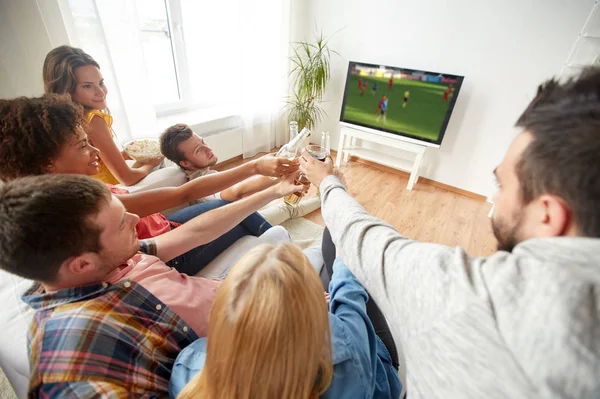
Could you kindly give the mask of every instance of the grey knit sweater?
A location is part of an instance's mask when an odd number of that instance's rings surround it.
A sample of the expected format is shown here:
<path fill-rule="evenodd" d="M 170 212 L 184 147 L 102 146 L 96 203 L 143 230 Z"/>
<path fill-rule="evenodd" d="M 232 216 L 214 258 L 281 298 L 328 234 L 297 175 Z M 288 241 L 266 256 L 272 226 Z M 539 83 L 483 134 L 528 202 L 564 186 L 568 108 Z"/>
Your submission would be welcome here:
<path fill-rule="evenodd" d="M 512 253 L 500 252 L 484 258 L 472 258 L 463 249 L 413 241 L 404 237 L 388 224 L 370 215 L 349 195 L 336 177 L 330 175 L 321 184 L 323 216 L 344 262 L 365 286 L 386 316 L 401 356 L 402 371 L 409 398 L 600 398 L 600 239 L 564 237 L 532 239 L 519 244 Z"/>

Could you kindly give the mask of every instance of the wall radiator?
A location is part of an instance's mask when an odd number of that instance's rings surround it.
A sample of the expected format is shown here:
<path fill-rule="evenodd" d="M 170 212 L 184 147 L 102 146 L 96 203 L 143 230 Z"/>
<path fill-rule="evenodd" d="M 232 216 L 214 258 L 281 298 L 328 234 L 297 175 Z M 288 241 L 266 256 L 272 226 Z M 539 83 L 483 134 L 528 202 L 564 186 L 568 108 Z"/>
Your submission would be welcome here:
<path fill-rule="evenodd" d="M 243 137 L 241 120 L 237 117 L 230 117 L 222 119 L 190 125 L 193 131 L 202 137 L 213 150 L 220 163 L 243 154 Z"/>

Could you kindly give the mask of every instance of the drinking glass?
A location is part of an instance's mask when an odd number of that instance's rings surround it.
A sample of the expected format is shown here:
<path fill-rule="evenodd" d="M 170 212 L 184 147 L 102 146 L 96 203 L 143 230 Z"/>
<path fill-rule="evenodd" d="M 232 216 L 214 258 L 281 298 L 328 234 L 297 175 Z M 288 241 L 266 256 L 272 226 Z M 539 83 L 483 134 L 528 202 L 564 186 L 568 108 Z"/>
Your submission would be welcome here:
<path fill-rule="evenodd" d="M 322 162 L 324 162 L 328 154 L 326 149 L 319 145 L 310 145 L 305 148 L 309 154 L 316 159 Z M 291 206 L 295 205 L 301 200 L 303 193 L 295 192 L 284 197 L 284 202 Z M 305 175 L 301 172 L 298 177 L 294 180 L 296 185 L 303 184 L 308 184 L 309 182 Z"/>

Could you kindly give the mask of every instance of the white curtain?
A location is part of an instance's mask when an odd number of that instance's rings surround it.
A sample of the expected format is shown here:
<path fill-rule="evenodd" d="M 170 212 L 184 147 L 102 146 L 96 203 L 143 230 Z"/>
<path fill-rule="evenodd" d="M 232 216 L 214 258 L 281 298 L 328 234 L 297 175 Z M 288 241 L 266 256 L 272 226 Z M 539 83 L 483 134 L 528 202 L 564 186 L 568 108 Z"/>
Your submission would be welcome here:
<path fill-rule="evenodd" d="M 261 151 L 267 151 L 286 142 L 287 128 L 282 112 L 284 101 L 289 89 L 288 81 L 290 40 L 290 18 L 291 0 L 224 0 L 213 2 L 190 0 L 181 0 L 186 52 L 190 74 L 190 90 L 196 107 L 223 106 L 235 109 L 241 118 L 243 131 L 243 157 L 250 157 Z"/>
<path fill-rule="evenodd" d="M 222 109 L 221 115 L 240 115 L 243 131 L 243 156 L 249 157 L 285 143 L 287 136 L 287 125 L 283 112 L 284 99 L 288 94 L 288 79 L 290 43 L 290 16 L 291 0 L 223 0 L 214 2 L 191 0 L 168 0 L 171 11 L 175 8 L 181 10 L 181 26 L 177 20 L 172 27 L 176 35 L 181 34 L 185 50 L 183 67 L 179 64 L 179 83 L 186 98 L 181 122 L 195 124 L 197 120 L 185 120 L 193 115 L 202 117 L 203 110 Z M 82 48 L 98 61 L 109 89 L 108 104 L 114 117 L 114 128 L 120 142 L 131 137 L 157 136 L 157 118 L 150 87 L 153 83 L 149 77 L 141 43 L 136 5 L 144 4 L 133 0 L 59 0 L 71 44 Z"/>
<path fill-rule="evenodd" d="M 242 1 L 240 19 L 242 50 L 242 88 L 240 108 L 244 132 L 244 157 L 252 156 L 260 151 L 267 151 L 286 142 L 288 138 L 286 120 L 283 114 L 284 99 L 289 93 L 288 73 L 289 69 L 290 37 L 290 0 L 255 0 L 253 1 Z"/>
<path fill-rule="evenodd" d="M 135 15 L 135 4 L 131 1 L 97 0 L 61 0 L 59 4 L 71 45 L 81 48 L 93 57 L 99 64 L 108 89 L 107 103 L 114 120 L 113 128 L 117 136 L 117 141 L 121 143 L 131 138 L 156 135 L 156 119 L 149 89 L 148 82 Z"/>

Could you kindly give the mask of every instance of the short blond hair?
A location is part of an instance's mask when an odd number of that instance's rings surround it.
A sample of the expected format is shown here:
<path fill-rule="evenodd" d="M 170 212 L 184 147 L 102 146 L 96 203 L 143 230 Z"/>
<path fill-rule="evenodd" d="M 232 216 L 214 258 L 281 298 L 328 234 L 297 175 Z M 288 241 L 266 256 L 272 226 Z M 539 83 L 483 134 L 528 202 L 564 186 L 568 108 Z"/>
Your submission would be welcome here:
<path fill-rule="evenodd" d="M 330 383 L 333 372 L 329 318 L 320 280 L 309 261 L 294 244 L 284 243 L 276 246 L 265 244 L 252 249 L 234 267 L 219 289 L 210 315 L 206 363 L 203 370 L 190 381 L 178 397 L 182 399 L 197 398 L 222 399 L 229 398 L 316 398 L 326 390 Z"/>

